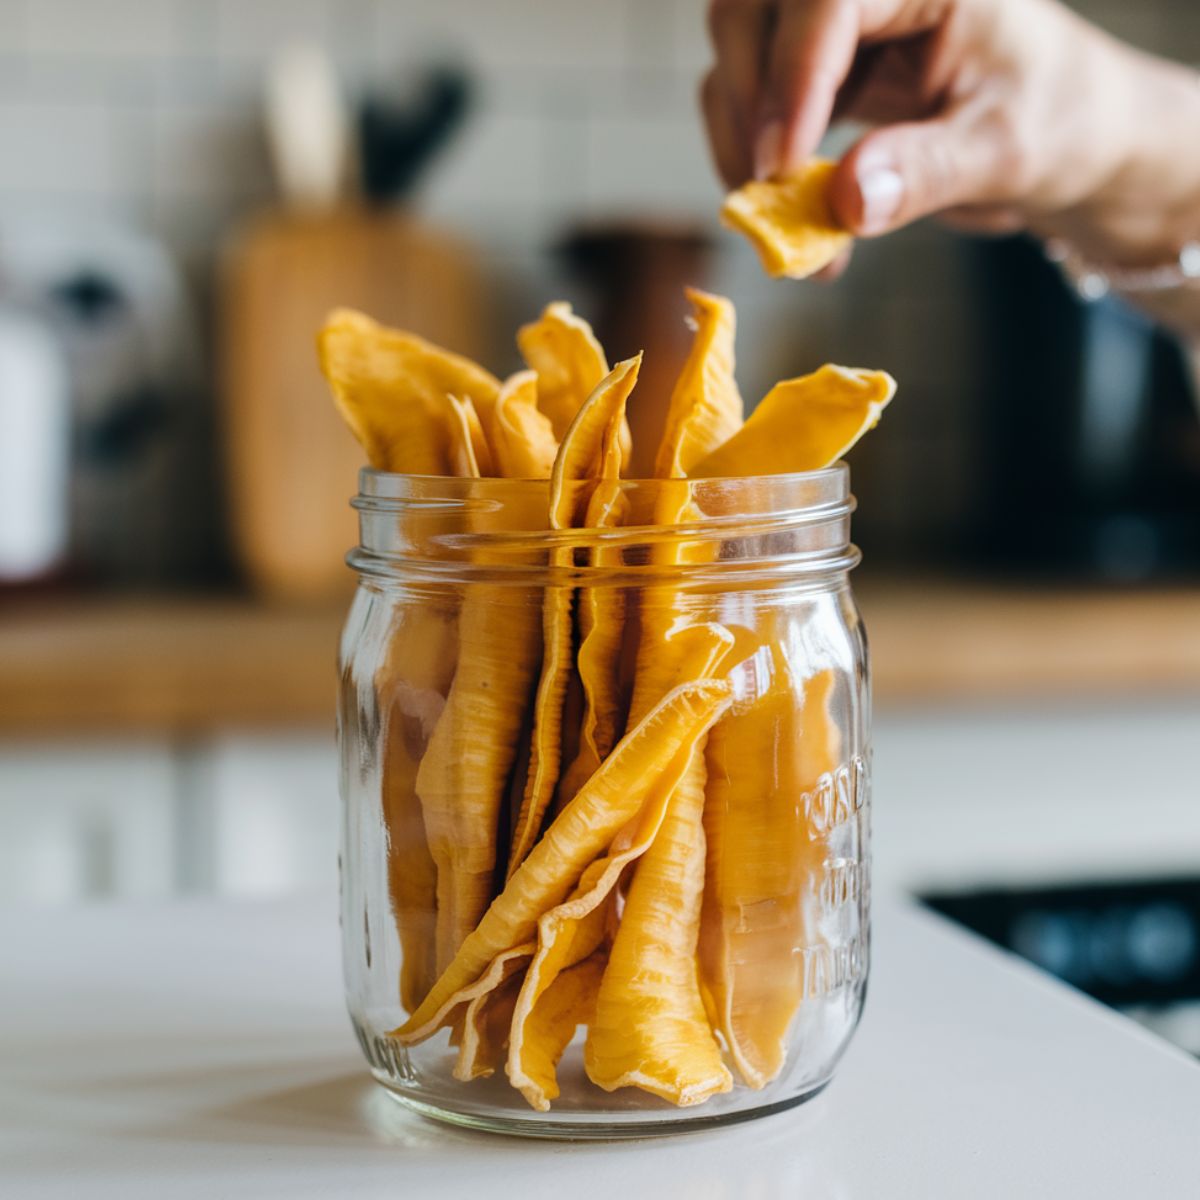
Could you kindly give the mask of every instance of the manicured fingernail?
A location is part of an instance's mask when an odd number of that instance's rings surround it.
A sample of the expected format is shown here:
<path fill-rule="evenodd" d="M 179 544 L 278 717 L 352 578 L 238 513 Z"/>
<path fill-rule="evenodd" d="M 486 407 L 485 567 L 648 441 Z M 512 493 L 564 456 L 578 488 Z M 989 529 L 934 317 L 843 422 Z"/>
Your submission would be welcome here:
<path fill-rule="evenodd" d="M 901 207 L 904 191 L 903 179 L 894 169 L 882 167 L 867 168 L 858 180 L 862 203 L 862 233 L 880 232 L 886 229 Z"/>
<path fill-rule="evenodd" d="M 760 180 L 770 179 L 780 171 L 785 132 L 783 122 L 773 119 L 762 127 L 756 139 L 754 157 L 755 177 Z"/>

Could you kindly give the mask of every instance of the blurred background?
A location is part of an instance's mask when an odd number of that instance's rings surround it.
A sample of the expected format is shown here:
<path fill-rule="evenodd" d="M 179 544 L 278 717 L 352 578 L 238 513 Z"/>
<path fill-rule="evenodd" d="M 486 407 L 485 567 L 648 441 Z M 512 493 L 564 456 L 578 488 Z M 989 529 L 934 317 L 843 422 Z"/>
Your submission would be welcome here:
<path fill-rule="evenodd" d="M 715 225 L 719 199 L 694 101 L 707 54 L 702 0 L 70 0 L 0 0 L 0 903 L 34 903 L 201 892 L 273 894 L 334 884 L 337 813 L 332 717 L 336 633 L 352 582 L 340 559 L 356 535 L 349 507 L 360 451 L 336 421 L 315 368 L 311 334 L 330 305 L 352 303 L 507 371 L 517 363 L 511 333 L 551 298 L 566 297 L 597 324 L 613 359 L 643 346 L 656 377 L 668 380 L 685 347 L 683 283 L 721 290 L 739 307 L 739 380 L 751 404 L 775 380 L 832 361 L 888 368 L 903 387 L 882 428 L 855 452 L 856 538 L 868 557 L 857 582 L 875 650 L 878 881 L 932 895 L 942 908 L 1200 1051 L 1200 432 L 1197 370 L 1179 346 L 1113 301 L 1082 306 L 1026 240 L 968 241 L 928 224 L 859 248 L 849 275 L 832 288 L 768 282 L 748 247 Z M 1079 0 L 1077 7 L 1121 37 L 1184 62 L 1200 62 L 1200 11 L 1192 0 Z"/>

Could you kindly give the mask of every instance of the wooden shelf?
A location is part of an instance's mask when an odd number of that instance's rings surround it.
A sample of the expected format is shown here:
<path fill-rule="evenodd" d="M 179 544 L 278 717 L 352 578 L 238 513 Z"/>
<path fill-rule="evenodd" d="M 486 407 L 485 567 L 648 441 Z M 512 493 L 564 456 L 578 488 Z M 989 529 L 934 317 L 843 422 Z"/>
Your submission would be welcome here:
<path fill-rule="evenodd" d="M 333 726 L 336 685 L 335 663 L 343 611 L 276 609 L 245 600 L 164 598 L 83 600 L 7 609 L 0 616 L 0 734 L 163 733 L 182 735 L 222 728 Z"/>
<path fill-rule="evenodd" d="M 1002 589 L 957 583 L 874 583 L 857 591 L 871 647 L 875 695 L 884 702 L 939 701 L 1027 697 L 1153 696 L 1164 693 L 1200 692 L 1200 589 L 1134 591 Z"/>
<path fill-rule="evenodd" d="M 245 599 L 85 599 L 12 605 L 0 611 L 0 737 L 126 733 L 184 736 L 225 728 L 329 728 L 334 720 L 336 647 L 344 610 L 271 608 Z M 876 697 L 883 704 L 1037 697 L 1148 696 L 1200 691 L 1200 590 L 1125 593 L 1005 591 L 947 583 L 872 583 L 861 589 L 860 600 L 870 636 Z"/>

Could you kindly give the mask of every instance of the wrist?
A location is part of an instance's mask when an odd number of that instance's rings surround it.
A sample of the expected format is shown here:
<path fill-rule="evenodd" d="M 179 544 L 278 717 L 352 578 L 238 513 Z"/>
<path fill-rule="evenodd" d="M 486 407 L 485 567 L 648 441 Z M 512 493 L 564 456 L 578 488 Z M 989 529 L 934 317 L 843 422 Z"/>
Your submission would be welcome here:
<path fill-rule="evenodd" d="M 1154 265 L 1174 261 L 1185 244 L 1200 240 L 1200 155 L 1194 151 L 1200 143 L 1200 74 L 1173 63 L 1157 59 L 1105 38 L 1109 63 L 1101 69 L 1106 82 L 1104 103 L 1095 106 L 1099 118 L 1092 134 L 1101 148 L 1096 184 L 1074 203 L 1030 221 L 1040 235 L 1065 239 L 1089 259 L 1113 264 Z"/>

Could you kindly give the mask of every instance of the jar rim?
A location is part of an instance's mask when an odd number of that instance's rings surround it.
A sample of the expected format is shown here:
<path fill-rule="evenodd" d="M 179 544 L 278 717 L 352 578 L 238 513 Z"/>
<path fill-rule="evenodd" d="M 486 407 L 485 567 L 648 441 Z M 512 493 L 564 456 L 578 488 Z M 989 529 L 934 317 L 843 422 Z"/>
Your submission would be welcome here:
<path fill-rule="evenodd" d="M 846 463 L 840 462 L 813 472 L 706 479 L 624 479 L 615 482 L 629 514 L 621 524 L 603 528 L 552 529 L 547 522 L 551 481 L 404 475 L 365 468 L 360 473 L 360 492 L 349 502 L 359 512 L 360 544 L 347 559 L 363 575 L 395 576 L 399 573 L 527 581 L 535 573 L 543 583 L 575 584 L 617 580 L 630 572 L 642 584 L 658 572 L 695 580 L 768 571 L 812 576 L 843 572 L 858 564 L 859 553 L 849 542 L 849 518 L 855 507 Z M 660 501 L 673 493 L 687 506 L 685 521 L 659 520 Z M 598 481 L 572 482 L 582 499 Z M 596 547 L 608 551 L 602 568 L 588 552 Z M 679 550 L 674 556 L 660 548 L 673 545 Z"/>

